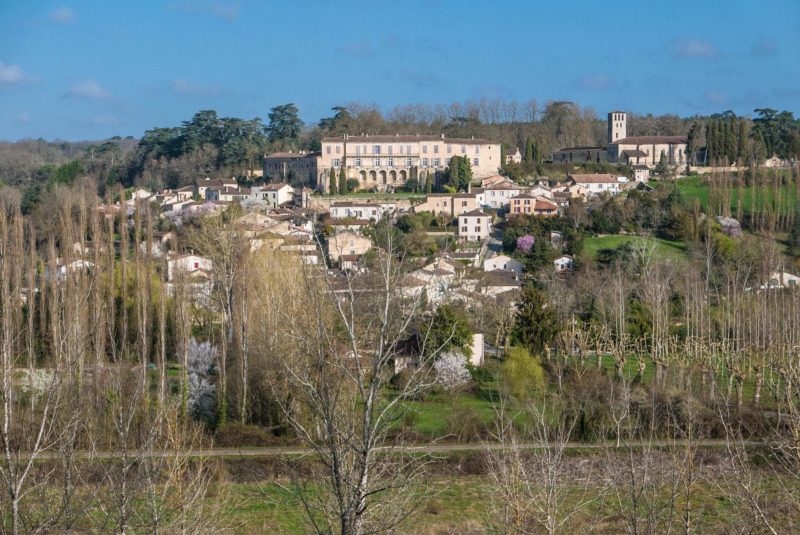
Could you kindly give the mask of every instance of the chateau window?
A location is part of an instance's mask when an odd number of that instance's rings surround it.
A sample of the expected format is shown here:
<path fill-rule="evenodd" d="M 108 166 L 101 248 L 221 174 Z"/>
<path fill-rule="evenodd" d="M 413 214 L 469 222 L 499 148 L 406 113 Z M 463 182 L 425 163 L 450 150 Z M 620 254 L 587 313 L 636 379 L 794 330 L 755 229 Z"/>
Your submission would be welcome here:
<path fill-rule="evenodd" d="M 379 145 L 374 145 L 373 148 L 373 154 L 377 155 L 381 154 L 381 146 Z"/>
<path fill-rule="evenodd" d="M 400 150 L 400 154 L 403 154 L 404 152 L 404 146 L 402 145 L 401 144 L 399 148 Z"/>
<path fill-rule="evenodd" d="M 440 159 L 438 158 L 434 158 L 433 161 L 433 166 L 435 167 L 439 167 L 440 165 Z"/>
<path fill-rule="evenodd" d="M 410 154 L 412 153 L 411 146 L 412 145 L 407 145 L 406 148 L 406 153 Z"/>
<path fill-rule="evenodd" d="M 433 150 L 434 148 L 434 153 L 437 154 L 439 153 L 439 147 L 438 145 L 434 145 Z"/>
<path fill-rule="evenodd" d="M 361 153 L 361 146 L 358 146 L 357 144 L 356 149 L 356 155 L 360 155 Z"/>
<path fill-rule="evenodd" d="M 428 149 L 427 145 L 423 145 L 422 148 L 422 152 L 425 154 L 427 154 L 427 147 Z"/>
<path fill-rule="evenodd" d="M 335 152 L 336 154 L 340 154 L 341 152 L 341 148 L 338 144 L 335 148 Z"/>
<path fill-rule="evenodd" d="M 452 145 L 448 144 L 447 147 L 447 152 L 448 154 L 452 152 Z"/>
<path fill-rule="evenodd" d="M 468 229 L 468 227 L 467 226 L 463 226 L 462 229 L 462 233 L 467 233 Z"/>
<path fill-rule="evenodd" d="M 478 158 L 474 158 L 473 161 L 473 165 L 475 166 L 479 166 L 479 160 Z"/>
<path fill-rule="evenodd" d="M 424 167 L 428 167 L 428 158 L 423 158 L 422 161 L 422 166 Z"/>
<path fill-rule="evenodd" d="M 406 164 L 405 162 L 406 167 L 411 167 L 412 165 L 412 159 L 410 158 L 408 158 L 405 160 Z"/>
<path fill-rule="evenodd" d="M 389 145 L 388 148 L 388 154 L 391 155 L 393 154 L 393 145 Z"/>
<path fill-rule="evenodd" d="M 393 158 L 389 158 L 388 161 L 388 165 L 389 167 L 393 167 L 394 166 L 394 162 Z"/>
<path fill-rule="evenodd" d="M 376 167 L 380 167 L 381 163 L 381 162 L 380 158 L 375 158 L 373 162 L 373 165 Z"/>
<path fill-rule="evenodd" d="M 327 146 L 326 147 L 326 154 L 331 154 L 331 146 L 329 145 Z"/>
<path fill-rule="evenodd" d="M 476 226 L 475 228 L 475 232 L 478 233 L 482 232 L 481 231 L 481 227 L 480 226 Z"/>
<path fill-rule="evenodd" d="M 355 166 L 360 167 L 361 165 L 361 158 L 357 157 L 354 161 Z"/>
<path fill-rule="evenodd" d="M 336 158 L 332 160 L 332 166 L 335 167 L 340 167 L 341 165 L 341 159 L 337 158 Z"/>
<path fill-rule="evenodd" d="M 475 154 L 479 154 L 480 152 L 480 147 L 479 145 L 475 145 Z"/>
<path fill-rule="evenodd" d="M 461 148 L 461 152 L 462 154 L 466 153 L 466 145 L 462 145 Z"/>

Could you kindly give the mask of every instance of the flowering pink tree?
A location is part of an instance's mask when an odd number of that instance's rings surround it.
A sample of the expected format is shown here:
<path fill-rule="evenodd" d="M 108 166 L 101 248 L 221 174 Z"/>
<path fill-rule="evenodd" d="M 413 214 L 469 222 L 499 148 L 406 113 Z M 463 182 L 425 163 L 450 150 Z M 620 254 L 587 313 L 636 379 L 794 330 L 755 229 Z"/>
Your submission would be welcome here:
<path fill-rule="evenodd" d="M 535 238 L 531 235 L 524 235 L 517 238 L 516 247 L 526 252 L 529 252 L 533 246 L 535 242 Z"/>

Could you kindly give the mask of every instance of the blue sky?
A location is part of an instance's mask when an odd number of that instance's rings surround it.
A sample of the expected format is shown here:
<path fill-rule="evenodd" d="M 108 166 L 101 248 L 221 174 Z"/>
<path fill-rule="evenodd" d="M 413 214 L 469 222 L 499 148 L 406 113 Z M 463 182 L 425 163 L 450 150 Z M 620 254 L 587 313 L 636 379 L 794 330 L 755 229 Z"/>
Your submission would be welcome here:
<path fill-rule="evenodd" d="M 3 0 L 0 4 L 0 140 L 38 137 L 76 140 L 140 134 L 153 126 L 175 126 L 201 109 L 216 109 L 220 115 L 265 118 L 272 105 L 296 102 L 305 121 L 315 122 L 334 105 L 357 101 L 388 109 L 397 104 L 434 103 L 498 98 L 522 100 L 571 100 L 594 108 L 601 116 L 611 109 L 689 116 L 727 110 L 749 115 L 754 107 L 770 107 L 800 112 L 800 0 L 707 0 L 655 2 L 596 0 L 551 1 L 403 0 L 390 2 L 333 0 L 259 1 L 252 0 L 76 1 Z"/>

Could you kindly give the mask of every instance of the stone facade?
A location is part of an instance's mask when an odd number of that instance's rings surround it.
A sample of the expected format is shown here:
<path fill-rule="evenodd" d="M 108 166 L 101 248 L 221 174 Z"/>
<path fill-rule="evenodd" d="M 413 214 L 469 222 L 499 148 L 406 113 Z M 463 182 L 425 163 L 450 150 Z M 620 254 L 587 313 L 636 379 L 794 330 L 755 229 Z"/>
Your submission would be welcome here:
<path fill-rule="evenodd" d="M 686 164 L 686 138 L 682 136 L 627 136 L 627 116 L 625 112 L 616 111 L 608 114 L 608 138 L 606 147 L 579 147 L 563 148 L 553 153 L 553 161 L 574 163 L 599 162 L 619 163 L 633 166 L 642 165 L 652 168 L 658 165 L 663 153 L 669 165 L 678 166 Z"/>
<path fill-rule="evenodd" d="M 472 167 L 473 177 L 479 179 L 496 174 L 502 163 L 500 143 L 483 139 L 465 139 L 426 135 L 364 135 L 323 138 L 321 154 L 317 163 L 317 177 L 318 189 L 327 191 L 331 167 L 338 173 L 345 168 L 346 178 L 358 180 L 360 190 L 391 191 L 401 187 L 412 177 L 422 182 L 428 176 L 443 172 L 453 156 L 467 157 Z"/>
<path fill-rule="evenodd" d="M 264 157 L 263 176 L 267 177 L 270 181 L 291 182 L 298 182 L 304 185 L 312 185 L 316 184 L 316 180 L 319 156 L 318 154 L 306 152 L 279 152 Z"/>

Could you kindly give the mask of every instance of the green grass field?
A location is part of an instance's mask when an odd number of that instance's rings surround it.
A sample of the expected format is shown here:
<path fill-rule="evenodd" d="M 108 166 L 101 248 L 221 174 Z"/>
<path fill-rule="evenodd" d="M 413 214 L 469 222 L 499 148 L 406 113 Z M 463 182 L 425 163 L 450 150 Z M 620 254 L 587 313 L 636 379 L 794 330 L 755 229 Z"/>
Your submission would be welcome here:
<path fill-rule="evenodd" d="M 599 237 L 589 237 L 585 238 L 583 246 L 583 251 L 589 258 L 594 259 L 599 251 L 605 249 L 614 249 L 626 243 L 633 242 L 644 242 L 648 244 L 655 244 L 655 256 L 662 259 L 679 260 L 683 258 L 685 254 L 685 246 L 682 242 L 665 240 L 657 238 L 626 235 L 610 235 Z"/>
<path fill-rule="evenodd" d="M 432 474 L 424 479 L 425 492 L 417 504 L 417 508 L 395 532 L 401 534 L 439 535 L 459 533 L 487 533 L 500 518 L 493 514 L 492 503 L 500 507 L 502 499 L 489 475 L 442 475 Z M 254 482 L 242 484 L 229 484 L 229 504 L 226 510 L 228 522 L 234 526 L 233 533 L 247 535 L 259 533 L 292 534 L 309 533 L 313 531 L 307 521 L 300 500 L 289 491 L 291 483 Z M 654 532 L 678 531 L 683 525 L 679 516 L 690 498 L 692 527 L 699 533 L 726 533 L 737 532 L 746 526 L 743 505 L 735 503 L 727 489 L 729 483 L 701 480 L 692 483 L 689 494 L 679 493 L 671 516 L 659 515 L 653 518 L 657 524 Z M 563 527 L 563 533 L 582 533 L 592 524 L 593 532 L 605 535 L 624 531 L 625 523 L 619 514 L 633 510 L 627 488 L 603 488 L 600 478 L 584 488 L 580 482 L 558 482 L 565 485 L 559 499 L 562 508 L 567 504 L 584 504 Z M 776 499 L 765 507 L 771 519 L 790 525 L 797 521 L 797 511 L 779 505 L 792 503 L 791 498 L 783 501 Z M 754 472 L 764 492 L 778 497 L 787 480 L 770 472 Z M 652 503 L 655 511 L 669 511 L 669 486 L 653 487 L 658 496 Z M 648 496 L 637 496 L 642 502 L 636 512 L 642 522 L 647 514 Z M 311 483 L 306 490 L 313 493 L 314 487 Z"/>
<path fill-rule="evenodd" d="M 776 211 L 780 208 L 786 213 L 793 211 L 798 201 L 796 184 L 790 183 L 778 189 L 770 188 L 763 189 L 750 186 L 744 187 L 742 191 L 742 207 L 744 215 L 749 215 L 755 201 L 755 209 L 760 212 L 766 207 L 770 207 Z M 690 205 L 694 202 L 697 198 L 704 210 L 708 210 L 710 200 L 713 196 L 707 178 L 694 175 L 676 181 L 677 188 Z M 738 190 L 734 187 L 731 192 L 731 213 L 736 215 L 738 202 Z"/>

